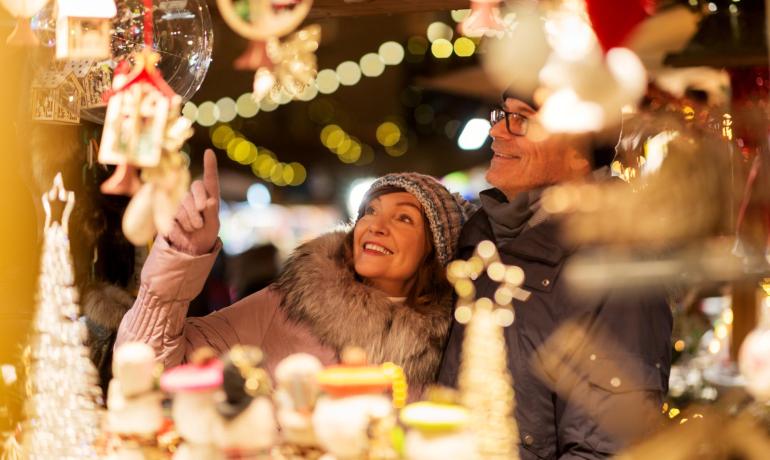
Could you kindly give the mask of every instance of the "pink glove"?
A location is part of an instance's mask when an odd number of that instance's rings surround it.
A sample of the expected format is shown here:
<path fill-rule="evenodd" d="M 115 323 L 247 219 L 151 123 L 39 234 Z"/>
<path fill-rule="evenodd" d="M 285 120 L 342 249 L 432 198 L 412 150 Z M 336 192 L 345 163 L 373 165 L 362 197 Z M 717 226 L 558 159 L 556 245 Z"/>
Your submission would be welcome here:
<path fill-rule="evenodd" d="M 207 149 L 204 154 L 204 164 L 203 179 L 194 181 L 190 190 L 183 199 L 175 216 L 173 225 L 169 233 L 165 236 L 171 247 L 181 252 L 196 256 L 211 252 L 216 242 L 220 225 L 218 214 L 220 195 L 216 156 L 212 150 Z"/>

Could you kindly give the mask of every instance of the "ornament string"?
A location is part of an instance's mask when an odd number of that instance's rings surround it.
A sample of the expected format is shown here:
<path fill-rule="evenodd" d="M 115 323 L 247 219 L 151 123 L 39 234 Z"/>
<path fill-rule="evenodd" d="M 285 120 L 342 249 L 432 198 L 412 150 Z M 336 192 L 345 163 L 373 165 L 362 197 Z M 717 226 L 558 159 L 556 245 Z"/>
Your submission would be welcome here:
<path fill-rule="evenodd" d="M 144 0 L 144 5 L 145 9 L 144 14 L 144 42 L 146 47 L 152 48 L 153 30 L 153 0 Z"/>

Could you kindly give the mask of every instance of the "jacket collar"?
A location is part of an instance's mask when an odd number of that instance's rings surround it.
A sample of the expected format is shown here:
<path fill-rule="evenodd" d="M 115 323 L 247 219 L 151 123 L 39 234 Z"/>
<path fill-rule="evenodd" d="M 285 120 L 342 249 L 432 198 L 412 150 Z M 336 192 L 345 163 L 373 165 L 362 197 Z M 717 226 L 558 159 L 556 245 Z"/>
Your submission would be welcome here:
<path fill-rule="evenodd" d="M 483 209 L 479 209 L 469 220 L 463 228 L 458 245 L 458 255 L 463 256 L 470 255 L 480 241 L 487 239 L 495 242 L 500 252 L 513 255 L 524 259 L 556 266 L 563 259 L 577 250 L 577 246 L 565 243 L 559 235 L 559 223 L 553 219 L 547 220 L 523 232 L 515 238 L 498 245 L 489 221 L 489 217 Z M 502 193 L 495 189 L 487 193 Z"/>

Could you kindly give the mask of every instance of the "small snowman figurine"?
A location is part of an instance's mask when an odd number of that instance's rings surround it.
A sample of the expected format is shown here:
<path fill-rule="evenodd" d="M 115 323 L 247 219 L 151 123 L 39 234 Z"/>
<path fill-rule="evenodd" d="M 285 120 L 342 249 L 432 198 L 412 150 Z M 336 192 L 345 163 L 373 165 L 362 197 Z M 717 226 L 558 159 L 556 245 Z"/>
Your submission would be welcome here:
<path fill-rule="evenodd" d="M 172 408 L 172 416 L 176 430 L 183 440 L 174 455 L 174 460 L 222 460 L 215 436 L 220 419 L 215 406 L 217 397 L 220 392 L 223 378 L 223 366 L 211 348 L 200 348 L 194 353 L 189 364 L 181 365 L 167 371 L 161 377 L 160 382 L 162 390 L 173 395 Z"/>
<path fill-rule="evenodd" d="M 155 436 L 163 424 L 162 395 L 156 388 L 156 367 L 154 350 L 149 346 L 138 342 L 130 342 L 121 346 L 116 350 L 112 364 L 113 376 L 108 388 L 107 403 L 108 407 L 107 420 L 107 429 L 120 439 L 114 458 L 121 460 L 140 460 L 146 458 L 146 449 L 156 447 Z"/>
<path fill-rule="evenodd" d="M 283 438 L 283 442 L 280 449 L 280 456 L 287 459 L 296 459 L 313 460 L 319 458 L 323 453 L 319 446 L 312 424 L 312 415 L 320 391 L 316 379 L 319 372 L 323 370 L 323 365 L 315 356 L 305 353 L 298 353 L 289 356 L 279 363 L 275 370 L 275 375 L 277 386 L 274 397 L 277 408 L 277 416 Z"/>
<path fill-rule="evenodd" d="M 472 433 L 467 429 L 468 413 L 466 409 L 455 402 L 457 398 L 454 391 L 446 388 L 438 387 L 433 387 L 427 390 L 427 401 L 411 404 L 403 408 L 400 414 L 400 420 L 408 429 L 405 440 L 405 452 L 407 460 L 444 460 L 450 458 L 454 460 L 478 460 Z"/>
<path fill-rule="evenodd" d="M 398 458 L 390 443 L 390 433 L 395 427 L 395 418 L 392 399 L 385 393 L 391 389 L 392 377 L 383 366 L 373 366 L 367 365 L 366 353 L 360 348 L 348 348 L 343 351 L 341 365 L 329 367 L 319 373 L 316 380 L 324 394 L 318 399 L 312 419 L 313 427 L 320 444 L 329 454 L 324 459 L 331 457 L 336 460 L 382 460 Z"/>
<path fill-rule="evenodd" d="M 226 459 L 239 459 L 250 460 L 269 459 L 272 447 L 276 444 L 278 433 L 271 397 L 272 389 L 269 376 L 265 370 L 259 367 L 263 360 L 263 352 L 257 347 L 236 345 L 224 357 L 223 383 L 224 399 L 219 401 L 216 407 L 223 420 L 218 427 L 216 435 L 218 444 Z"/>

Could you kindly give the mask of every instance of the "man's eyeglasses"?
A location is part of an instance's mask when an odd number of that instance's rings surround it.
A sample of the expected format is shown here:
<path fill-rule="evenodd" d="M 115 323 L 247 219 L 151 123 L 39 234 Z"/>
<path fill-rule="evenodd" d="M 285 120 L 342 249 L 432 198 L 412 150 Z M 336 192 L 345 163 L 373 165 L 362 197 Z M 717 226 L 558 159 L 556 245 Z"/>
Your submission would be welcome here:
<path fill-rule="evenodd" d="M 506 127 L 507 130 L 510 134 L 518 136 L 525 136 L 527 133 L 529 122 L 529 118 L 519 112 L 508 112 L 500 108 L 495 108 L 490 111 L 490 115 L 489 119 L 491 124 L 493 125 L 505 119 Z"/>

